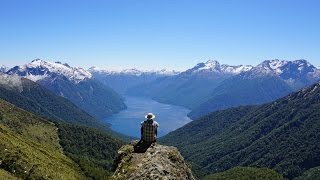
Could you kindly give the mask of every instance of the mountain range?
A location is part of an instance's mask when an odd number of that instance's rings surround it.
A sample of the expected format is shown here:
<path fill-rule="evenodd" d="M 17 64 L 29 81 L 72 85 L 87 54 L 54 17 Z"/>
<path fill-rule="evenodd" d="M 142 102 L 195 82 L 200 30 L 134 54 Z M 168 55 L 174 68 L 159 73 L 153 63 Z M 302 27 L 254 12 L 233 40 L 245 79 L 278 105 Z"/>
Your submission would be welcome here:
<path fill-rule="evenodd" d="M 256 66 L 244 65 L 233 66 L 222 64 L 214 60 L 210 60 L 205 63 L 200 63 L 193 67 L 185 71 L 175 75 L 160 77 L 152 81 L 147 81 L 140 83 L 127 90 L 127 94 L 137 96 L 147 96 L 160 102 L 178 105 L 186 107 L 193 111 L 188 115 L 194 119 L 213 111 L 241 105 L 251 105 L 264 103 L 273 101 L 301 88 L 305 87 L 320 80 L 320 70 L 305 60 L 288 61 L 275 59 L 276 60 L 266 60 Z M 112 76 L 121 84 L 126 84 L 115 76 Z M 135 80 L 131 79 L 131 83 Z"/>
<path fill-rule="evenodd" d="M 250 70 L 253 67 L 249 66 L 236 66 L 222 65 L 217 61 L 210 60 L 205 63 L 199 63 L 194 67 L 178 74 L 173 76 L 160 78 L 150 83 L 145 83 L 132 88 L 128 92 L 129 94 L 134 95 L 142 95 L 149 96 L 158 101 L 171 104 L 179 105 L 187 107 L 191 109 L 195 107 L 207 98 L 207 95 L 211 92 L 224 80 L 239 73 Z"/>
<path fill-rule="evenodd" d="M 31 112 L 45 118 L 55 121 L 61 121 L 69 123 L 80 124 L 91 126 L 97 126 L 98 122 L 96 119 L 66 99 L 56 95 L 47 89 L 36 83 L 28 79 L 22 78 L 18 76 L 14 75 L 0 74 L 0 98 L 30 112 Z"/>
<path fill-rule="evenodd" d="M 124 103 L 122 97 L 109 87 L 92 78 L 91 73 L 81 68 L 76 67 L 72 67 L 67 64 L 63 64 L 59 62 L 52 63 L 37 59 L 30 63 L 20 66 L 16 66 L 5 72 L 10 75 L 15 75 L 29 79 L 40 84 L 57 95 L 67 99 L 94 117 L 100 119 L 120 111 L 126 108 Z"/>
<path fill-rule="evenodd" d="M 289 61 L 281 60 L 275 59 L 277 60 L 268 60 L 264 61 L 249 72 L 246 75 L 248 78 L 253 76 L 264 75 L 271 75 L 280 77 L 283 80 L 291 87 L 295 90 L 297 90 L 309 85 L 310 85 L 319 80 L 320 74 L 320 69 L 317 68 L 305 60 L 301 60 Z"/>
<path fill-rule="evenodd" d="M 59 62 L 52 63 L 37 59 L 28 64 L 12 68 L 2 67 L 0 74 L 0 177 L 30 179 L 106 179 L 112 176 L 112 165 L 117 151 L 124 143 L 109 127 L 103 127 L 97 119 L 116 112 L 126 107 L 120 94 L 146 95 L 159 101 L 186 106 L 193 110 L 190 114 L 195 120 L 159 139 L 160 143 L 176 146 L 184 157 L 191 163 L 195 175 L 200 178 L 215 179 L 240 177 L 283 179 L 282 176 L 289 179 L 304 179 L 318 176 L 320 167 L 320 133 L 320 95 L 320 70 L 304 60 L 289 61 L 277 60 L 267 60 L 256 66 L 244 65 L 235 66 L 223 65 L 216 61 L 207 61 L 183 72 L 167 71 L 141 71 L 134 69 L 120 71 L 108 71 L 91 68 L 87 71 L 81 68 L 75 68 Z M 167 175 L 161 168 L 167 164 L 155 161 L 153 165 L 147 168 L 141 165 L 144 155 L 138 154 L 132 155 L 132 148 L 121 150 L 117 153 L 125 153 L 122 158 L 134 162 L 141 171 L 151 176 L 157 171 L 161 175 Z M 164 154 L 157 153 L 157 147 L 164 149 L 165 146 L 159 145 L 145 157 L 156 157 L 162 159 L 175 167 L 181 162 L 185 165 L 183 158 L 170 151 Z M 124 161 L 124 166 L 119 167 L 124 174 L 130 174 L 130 165 Z M 91 107 L 80 106 L 87 102 Z"/>
<path fill-rule="evenodd" d="M 301 88 L 305 87 L 320 80 L 320 70 L 305 60 L 285 61 L 287 60 L 266 60 L 256 66 L 246 65 L 230 66 L 232 65 L 221 64 L 215 60 L 209 60 L 204 63 L 199 63 L 195 66 L 185 71 L 181 72 L 164 70 L 156 71 L 154 70 L 144 71 L 136 69 L 127 69 L 119 71 L 101 69 L 97 67 L 91 67 L 88 71 L 81 68 L 75 68 L 61 62 L 51 63 L 37 59 L 28 64 L 21 66 L 17 66 L 6 71 L 7 74 L 13 74 L 30 79 L 39 83 L 53 92 L 58 95 L 66 98 L 96 118 L 100 119 L 126 108 L 120 95 L 146 96 L 160 102 L 165 103 L 183 106 L 192 110 L 189 115 L 190 118 L 195 119 L 213 111 L 234 107 L 241 105 L 251 105 L 260 104 L 273 101 Z M 9 69 L 4 66 L 3 69 Z"/>
<path fill-rule="evenodd" d="M 278 60 L 266 60 L 248 71 L 244 72 L 225 80 L 215 88 L 204 102 L 197 107 L 193 109 L 189 116 L 194 119 L 213 111 L 241 105 L 249 105 L 260 104 L 273 101 L 299 89 L 307 86 L 320 80 L 320 69 L 318 69 L 305 60 L 288 61 Z"/>
<path fill-rule="evenodd" d="M 88 71 L 92 74 L 94 78 L 95 78 L 104 84 L 109 86 L 111 87 L 116 91 L 121 94 L 127 94 L 128 89 L 143 83 L 148 83 L 154 81 L 159 78 L 163 77 L 172 76 L 177 74 L 180 72 L 174 71 L 169 71 L 164 69 L 160 70 L 156 70 L 144 71 L 136 69 L 126 69 L 118 71 L 113 70 L 101 69 L 97 67 L 91 67 Z"/>
<path fill-rule="evenodd" d="M 196 168 L 212 173 L 221 172 L 237 166 L 267 167 L 277 171 L 287 178 L 292 179 L 313 168 L 320 167 L 320 140 L 320 82 L 296 92 L 273 102 L 257 106 L 241 106 L 213 112 L 194 121 L 176 130 L 161 138 L 160 142 L 171 145 L 177 146 L 185 158 L 193 163 Z"/>
<path fill-rule="evenodd" d="M 0 72 L 5 73 L 9 68 L 3 65 L 1 66 L 0 67 Z"/>

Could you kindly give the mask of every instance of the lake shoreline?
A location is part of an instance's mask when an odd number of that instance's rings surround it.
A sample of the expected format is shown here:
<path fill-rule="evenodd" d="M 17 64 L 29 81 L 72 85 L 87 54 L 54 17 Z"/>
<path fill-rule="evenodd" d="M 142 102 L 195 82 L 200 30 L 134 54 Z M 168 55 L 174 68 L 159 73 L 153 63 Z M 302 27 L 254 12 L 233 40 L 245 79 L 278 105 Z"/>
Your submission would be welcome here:
<path fill-rule="evenodd" d="M 160 124 L 158 131 L 158 137 L 163 136 L 172 131 L 192 121 L 187 115 L 188 115 L 191 110 L 187 109 L 187 108 L 175 105 L 161 103 L 147 97 L 140 97 L 134 96 L 124 95 L 125 102 L 127 106 L 127 109 L 121 111 L 111 116 L 102 119 L 102 121 L 106 123 L 111 124 L 111 129 L 117 132 L 130 136 L 138 138 L 140 137 L 140 123 L 145 120 L 144 117 L 148 112 L 153 112 L 156 116 L 155 120 Z"/>

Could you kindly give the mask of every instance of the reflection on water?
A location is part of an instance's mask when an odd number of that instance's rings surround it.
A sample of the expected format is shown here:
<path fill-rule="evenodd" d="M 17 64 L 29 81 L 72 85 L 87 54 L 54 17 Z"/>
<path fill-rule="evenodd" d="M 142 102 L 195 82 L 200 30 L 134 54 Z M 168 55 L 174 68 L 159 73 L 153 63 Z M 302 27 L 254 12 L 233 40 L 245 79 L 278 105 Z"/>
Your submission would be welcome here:
<path fill-rule="evenodd" d="M 140 137 L 140 123 L 145 120 L 144 117 L 149 111 L 155 114 L 156 118 L 155 120 L 159 123 L 160 126 L 158 130 L 158 137 L 162 136 L 182 126 L 191 121 L 192 120 L 186 116 L 191 111 L 183 107 L 172 105 L 160 103 L 148 98 L 143 97 L 139 97 L 125 96 L 126 100 L 125 102 L 128 108 L 110 117 L 104 119 L 104 121 L 111 124 L 111 128 L 116 131 L 127 135 L 136 137 Z"/>

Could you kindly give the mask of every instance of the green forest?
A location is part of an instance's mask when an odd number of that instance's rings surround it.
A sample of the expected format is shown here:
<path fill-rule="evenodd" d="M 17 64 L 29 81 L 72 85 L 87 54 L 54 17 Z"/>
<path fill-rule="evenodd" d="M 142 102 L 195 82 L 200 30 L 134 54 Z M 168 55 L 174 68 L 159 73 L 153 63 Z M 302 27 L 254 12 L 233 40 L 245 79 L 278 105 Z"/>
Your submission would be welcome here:
<path fill-rule="evenodd" d="M 60 140 L 60 143 L 66 155 L 75 161 L 85 173 L 89 177 L 96 179 L 104 179 L 111 174 L 113 161 L 115 157 L 117 150 L 125 143 L 114 138 L 107 134 L 95 129 L 83 126 L 66 124 L 64 123 L 59 123 L 58 125 L 59 129 L 58 132 Z"/>
<path fill-rule="evenodd" d="M 262 168 L 244 167 L 235 167 L 233 168 L 223 172 L 205 176 L 203 179 L 206 180 L 228 180 L 232 179 L 241 180 L 249 180 L 247 179 L 254 180 L 259 180 L 263 179 L 274 180 L 284 180 L 284 178 L 279 174 L 273 170 L 266 168 Z"/>
<path fill-rule="evenodd" d="M 312 168 L 320 165 L 320 120 L 320 92 L 319 83 L 271 103 L 259 106 L 248 106 L 228 109 L 214 112 L 206 116 L 196 120 L 177 130 L 168 134 L 160 140 L 161 142 L 178 147 L 184 157 L 200 169 L 213 173 L 221 172 L 237 166 L 267 167 L 273 169 L 281 174 L 286 178 L 292 179 L 301 175 L 306 171 Z M 188 141 L 185 141 L 185 137 L 188 137 Z"/>

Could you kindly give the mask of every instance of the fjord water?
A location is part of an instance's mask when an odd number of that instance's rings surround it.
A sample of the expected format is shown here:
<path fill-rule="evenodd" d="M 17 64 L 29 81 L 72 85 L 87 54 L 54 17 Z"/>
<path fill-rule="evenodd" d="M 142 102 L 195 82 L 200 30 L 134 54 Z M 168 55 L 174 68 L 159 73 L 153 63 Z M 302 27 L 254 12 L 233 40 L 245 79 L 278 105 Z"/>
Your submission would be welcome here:
<path fill-rule="evenodd" d="M 104 122 L 110 123 L 112 129 L 123 134 L 135 137 L 140 137 L 140 123 L 145 120 L 145 115 L 149 112 L 154 113 L 156 117 L 155 119 L 159 124 L 160 126 L 158 130 L 158 137 L 162 136 L 190 122 L 192 120 L 186 115 L 191 111 L 183 107 L 167 104 L 160 103 L 149 98 L 145 97 L 141 97 L 125 96 L 125 102 L 127 106 L 127 109 L 120 112 L 104 119 Z"/>

